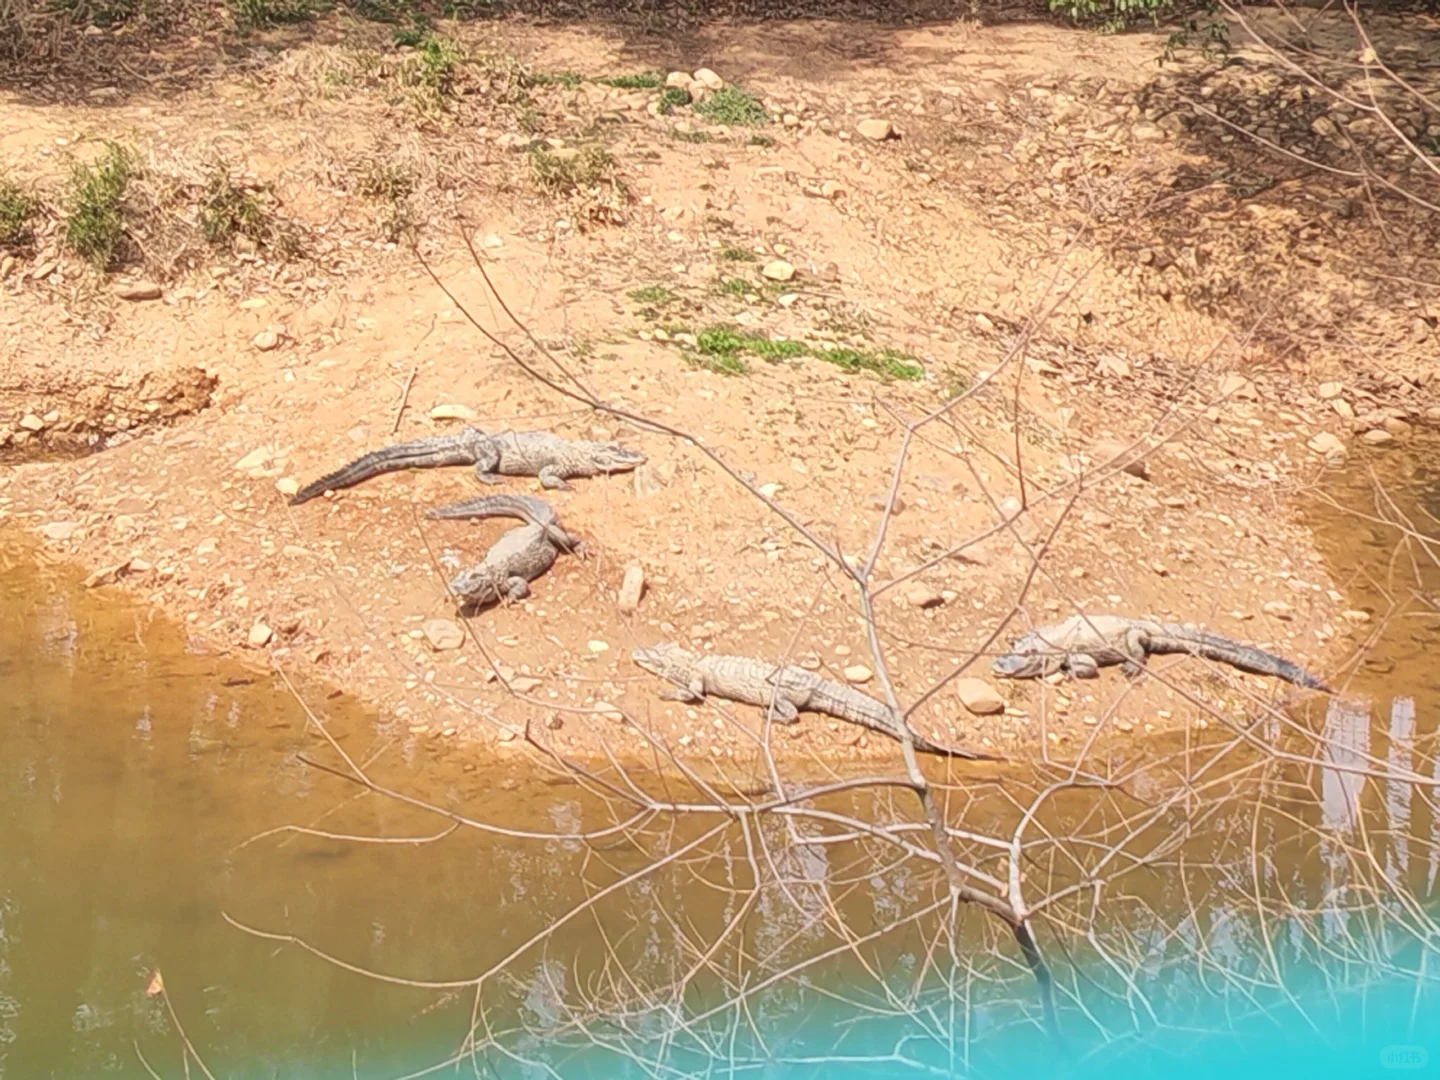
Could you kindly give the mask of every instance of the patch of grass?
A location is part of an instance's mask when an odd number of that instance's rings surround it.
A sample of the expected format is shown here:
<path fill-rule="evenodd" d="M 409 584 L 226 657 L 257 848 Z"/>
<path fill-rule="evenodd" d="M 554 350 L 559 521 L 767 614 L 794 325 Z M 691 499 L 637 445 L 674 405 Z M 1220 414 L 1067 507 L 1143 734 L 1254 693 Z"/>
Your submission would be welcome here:
<path fill-rule="evenodd" d="M 671 291 L 660 285 L 650 285 L 633 290 L 628 294 L 631 299 L 641 304 L 667 304 L 673 302 L 679 298 Z"/>
<path fill-rule="evenodd" d="M 693 130 L 686 131 L 671 127 L 668 131 L 669 136 L 675 140 L 690 143 L 707 143 L 712 141 L 712 137 L 708 132 Z"/>
<path fill-rule="evenodd" d="M 553 73 L 535 72 L 529 72 L 523 78 L 523 83 L 528 86 L 544 86 L 559 85 L 569 89 L 577 89 L 584 81 L 581 75 L 571 72 L 557 72 Z"/>
<path fill-rule="evenodd" d="M 726 245 L 721 249 L 720 256 L 724 261 L 753 263 L 757 261 L 757 257 L 754 252 L 731 245 Z"/>
<path fill-rule="evenodd" d="M 408 14 L 410 26 L 399 27 L 392 32 L 392 41 L 396 46 L 418 48 L 433 34 L 434 25 L 428 16 L 411 10 Z M 386 19 L 377 19 L 377 21 L 391 21 Z M 384 6 L 389 6 L 388 0 Z"/>
<path fill-rule="evenodd" d="M 753 146 L 768 147 L 772 147 L 776 145 L 776 141 L 773 137 L 762 134 L 752 134 L 748 140 L 748 144 Z"/>
<path fill-rule="evenodd" d="M 749 370 L 742 357 L 749 355 L 773 362 L 808 356 L 836 365 L 848 372 L 866 371 L 888 379 L 912 381 L 924 378 L 924 369 L 915 358 L 897 350 L 887 348 L 872 352 L 848 347 L 818 349 L 802 341 L 773 341 L 763 335 L 724 326 L 712 326 L 696 334 L 696 347 L 705 367 L 728 374 L 741 374 Z"/>
<path fill-rule="evenodd" d="M 530 152 L 532 173 L 538 186 L 543 190 L 552 194 L 566 193 L 596 183 L 613 163 L 613 158 L 603 146 L 593 145 L 580 149 L 565 148 L 556 150 L 537 148 Z"/>
<path fill-rule="evenodd" d="M 198 209 L 198 215 L 202 234 L 211 245 L 227 244 L 236 236 L 244 236 L 258 243 L 264 242 L 272 232 L 272 223 L 268 214 L 254 194 L 234 182 L 226 169 L 217 169 L 207 182 Z"/>
<path fill-rule="evenodd" d="M 31 223 L 39 207 L 39 203 L 17 183 L 7 178 L 0 178 L 0 247 L 22 247 L 29 244 L 33 238 L 33 229 Z"/>
<path fill-rule="evenodd" d="M 72 168 L 66 199 L 66 246 L 102 271 L 110 268 L 125 238 L 124 201 L 128 185 L 139 170 L 132 156 L 124 147 L 107 142 L 101 157 L 93 166 L 76 163 Z"/>
<path fill-rule="evenodd" d="M 770 122 L 769 114 L 757 98 L 739 88 L 727 86 L 711 94 L 694 106 L 695 113 L 715 123 L 737 126 L 760 126 Z"/>
<path fill-rule="evenodd" d="M 312 20 L 325 9 L 317 0 L 224 0 L 237 26 L 242 31 L 260 30 L 283 25 L 292 25 Z"/>
<path fill-rule="evenodd" d="M 725 295 L 741 297 L 754 292 L 751 283 L 741 278 L 732 278 L 726 279 L 722 278 L 717 284 L 717 291 Z"/>
<path fill-rule="evenodd" d="M 618 89 L 634 90 L 643 89 L 658 89 L 664 86 L 666 77 L 663 72 L 652 71 L 641 73 L 599 77 L 593 80 L 596 83 Z"/>
<path fill-rule="evenodd" d="M 669 114 L 676 108 L 688 105 L 691 101 L 691 95 L 686 89 L 679 87 L 664 87 L 659 97 L 659 113 L 664 114 Z"/>
<path fill-rule="evenodd" d="M 433 101 L 437 102 L 449 97 L 453 94 L 458 69 L 465 57 L 457 45 L 445 37 L 427 34 L 417 48 L 416 55 L 408 59 L 402 70 L 402 78 L 410 85 L 418 88 Z"/>
<path fill-rule="evenodd" d="M 395 243 L 415 226 L 415 216 L 410 200 L 415 190 L 415 179 L 408 166 L 391 162 L 370 162 L 357 177 L 356 190 L 361 196 L 377 201 L 381 206 L 379 226 L 387 242 Z"/>

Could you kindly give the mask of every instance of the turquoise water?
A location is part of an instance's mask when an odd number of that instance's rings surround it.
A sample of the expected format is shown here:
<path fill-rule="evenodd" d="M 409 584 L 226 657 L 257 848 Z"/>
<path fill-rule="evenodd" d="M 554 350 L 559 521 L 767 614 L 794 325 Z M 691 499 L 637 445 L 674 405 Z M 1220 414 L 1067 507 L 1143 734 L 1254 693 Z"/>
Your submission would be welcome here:
<path fill-rule="evenodd" d="M 0 1080 L 112 1076 L 374 1079 L 412 1074 L 511 1077 L 994 1077 L 1431 1076 L 1440 1074 L 1440 872 L 1434 620 L 1422 617 L 1440 574 L 1421 566 L 1415 618 L 1398 619 L 1341 698 L 1295 717 L 1263 719 L 1244 738 L 1129 742 L 1085 783 L 1059 789 L 1060 771 L 949 794 L 958 857 L 977 874 L 1008 883 L 1011 853 L 986 839 L 1024 833 L 1019 883 L 1056 988 L 1053 1039 L 1035 980 L 1002 922 L 969 906 L 949 918 L 944 876 L 934 864 L 893 844 L 838 837 L 840 816 L 888 827 L 919 842 L 919 810 L 904 790 L 811 799 L 790 818 L 654 814 L 627 833 L 614 827 L 629 811 L 616 794 L 516 767 L 477 769 L 442 737 L 387 728 L 307 687 L 299 691 L 374 778 L 467 814 L 481 829 L 381 797 L 309 764 L 344 765 L 285 687 L 190 650 L 178 628 L 92 594 L 15 543 L 0 543 Z M 1336 559 L 1394 565 L 1386 536 L 1335 524 Z M 360 843 L 273 830 L 291 826 L 415 843 Z"/>

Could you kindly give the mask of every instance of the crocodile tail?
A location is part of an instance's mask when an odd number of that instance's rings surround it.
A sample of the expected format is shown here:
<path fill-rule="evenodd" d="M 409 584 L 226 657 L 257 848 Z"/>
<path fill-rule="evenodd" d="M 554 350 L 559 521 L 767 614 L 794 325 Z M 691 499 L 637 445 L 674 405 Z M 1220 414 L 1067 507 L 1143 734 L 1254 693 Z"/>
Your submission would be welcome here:
<path fill-rule="evenodd" d="M 1331 692 L 1323 681 L 1289 660 L 1253 646 L 1242 644 L 1218 634 L 1176 625 L 1163 625 L 1164 632 L 1174 643 L 1152 642 L 1152 652 L 1171 651 L 1192 652 L 1207 659 L 1223 663 L 1245 672 L 1276 677 L 1305 688 Z M 1153 648 L 1158 644 L 1170 645 L 1169 648 Z"/>
<path fill-rule="evenodd" d="M 299 505 L 329 490 L 339 490 L 357 485 L 378 475 L 407 469 L 472 464 L 477 460 L 472 438 L 447 434 L 417 440 L 375 450 L 300 489 L 289 501 L 291 505 Z"/>
<path fill-rule="evenodd" d="M 1003 757 L 959 747 L 947 747 L 932 742 L 923 736 L 912 731 L 915 750 L 941 756 L 962 758 L 967 760 L 988 761 L 1005 761 Z"/>
<path fill-rule="evenodd" d="M 500 517 L 516 519 L 543 526 L 554 526 L 559 520 L 550 504 L 533 496 L 515 495 L 494 495 L 481 497 L 425 511 L 425 517 L 432 519 L 483 519 Z"/>

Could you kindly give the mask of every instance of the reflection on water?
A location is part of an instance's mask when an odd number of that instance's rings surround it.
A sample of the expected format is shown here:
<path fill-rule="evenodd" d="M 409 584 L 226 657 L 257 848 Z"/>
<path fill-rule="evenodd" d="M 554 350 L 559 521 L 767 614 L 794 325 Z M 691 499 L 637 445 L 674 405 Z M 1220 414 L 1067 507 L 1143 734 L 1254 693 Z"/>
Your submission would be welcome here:
<path fill-rule="evenodd" d="M 1343 692 L 1309 714 L 1256 716 L 1245 728 L 1136 743 L 1130 757 L 939 791 L 964 883 L 1025 910 L 1054 980 L 1059 1044 L 1051 1039 L 1035 978 L 1005 923 L 969 904 L 954 908 L 929 823 L 905 788 L 869 788 L 797 800 L 767 814 L 716 811 L 697 792 L 648 794 L 691 810 L 638 809 L 629 779 L 613 772 L 582 784 L 520 780 L 516 766 L 476 768 L 429 736 L 380 730 L 363 715 L 325 709 L 336 740 L 381 781 L 505 830 L 463 827 L 306 764 L 341 764 L 284 689 L 188 651 L 173 627 L 93 597 L 14 547 L 0 547 L 0 1050 L 0 1078 L 146 1075 L 140 1053 L 165 1077 L 192 1076 L 164 1000 L 144 993 L 157 967 L 186 1032 L 216 1077 L 382 1078 L 450 1062 L 443 1074 L 525 1078 L 1010 1076 L 1373 1075 L 1402 1066 L 1424 1076 L 1440 1069 L 1437 904 L 1440 831 L 1433 780 L 1440 784 L 1433 620 L 1398 620 Z M 1320 528 L 1360 605 L 1368 588 L 1394 596 L 1394 529 L 1331 516 Z M 1440 596 L 1436 565 L 1412 559 L 1414 595 Z M 1368 507 L 1358 481 L 1340 478 L 1346 501 Z"/>

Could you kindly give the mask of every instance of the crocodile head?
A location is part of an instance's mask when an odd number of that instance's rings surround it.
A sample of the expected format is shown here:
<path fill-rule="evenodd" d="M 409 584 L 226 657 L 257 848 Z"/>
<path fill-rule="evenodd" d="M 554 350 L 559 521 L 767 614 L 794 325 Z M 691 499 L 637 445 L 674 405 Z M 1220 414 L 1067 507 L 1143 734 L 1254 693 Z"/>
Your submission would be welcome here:
<path fill-rule="evenodd" d="M 632 650 L 632 660 L 638 666 L 654 675 L 666 677 L 674 666 L 691 658 L 690 654 L 675 642 L 663 642 L 647 648 L 642 647 Z"/>
<path fill-rule="evenodd" d="M 606 473 L 630 471 L 647 461 L 647 456 L 641 452 L 625 448 L 613 443 L 597 443 L 590 448 L 589 455 L 594 466 L 600 471 Z"/>
<path fill-rule="evenodd" d="M 1010 652 L 993 661 L 991 669 L 994 675 L 1001 678 L 1022 679 L 1043 677 L 1063 668 L 1065 661 L 1065 653 L 1058 650 L 1038 634 L 1030 632 L 1013 641 Z"/>

